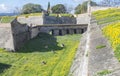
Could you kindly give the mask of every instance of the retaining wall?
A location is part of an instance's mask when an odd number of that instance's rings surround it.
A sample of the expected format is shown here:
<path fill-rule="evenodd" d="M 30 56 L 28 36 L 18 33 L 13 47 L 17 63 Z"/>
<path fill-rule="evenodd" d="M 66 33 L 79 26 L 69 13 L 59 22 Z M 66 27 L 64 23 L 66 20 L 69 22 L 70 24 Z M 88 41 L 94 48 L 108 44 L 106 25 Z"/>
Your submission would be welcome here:
<path fill-rule="evenodd" d="M 77 22 L 75 17 L 59 17 L 49 16 L 45 16 L 43 22 L 43 24 L 76 24 L 76 22 Z"/>

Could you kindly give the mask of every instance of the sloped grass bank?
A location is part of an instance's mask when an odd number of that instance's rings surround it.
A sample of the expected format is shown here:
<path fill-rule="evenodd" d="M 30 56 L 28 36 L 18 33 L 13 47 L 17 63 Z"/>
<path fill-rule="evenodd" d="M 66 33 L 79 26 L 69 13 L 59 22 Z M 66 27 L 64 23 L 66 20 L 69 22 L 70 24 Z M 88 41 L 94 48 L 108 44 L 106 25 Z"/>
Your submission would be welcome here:
<path fill-rule="evenodd" d="M 1 23 L 8 23 L 12 22 L 15 18 L 15 16 L 4 16 L 2 17 L 1 18 Z"/>
<path fill-rule="evenodd" d="M 38 37 L 26 43 L 24 47 L 22 49 L 15 53 L 6 52 L 0 52 L 0 63 L 5 64 L 11 65 L 11 66 L 0 73 L 0 76 L 67 76 L 68 73 L 77 48 L 78 46 L 81 35 L 72 35 L 60 36 L 54 37 L 50 35 L 46 34 L 40 34 Z M 0 50 L 1 51 L 2 51 L 2 49 Z M 1 68 L 0 70 L 1 72 Z"/>
<path fill-rule="evenodd" d="M 98 23 L 98 24 L 102 24 L 111 22 L 118 21 L 120 20 L 120 8 L 109 8 L 111 9 L 104 10 L 100 10 L 92 13 L 96 19 Z"/>
<path fill-rule="evenodd" d="M 115 54 L 115 55 L 118 59 L 120 62 L 120 22 L 116 23 L 114 23 L 107 26 L 103 28 L 103 31 L 104 35 L 108 38 L 114 50 Z"/>

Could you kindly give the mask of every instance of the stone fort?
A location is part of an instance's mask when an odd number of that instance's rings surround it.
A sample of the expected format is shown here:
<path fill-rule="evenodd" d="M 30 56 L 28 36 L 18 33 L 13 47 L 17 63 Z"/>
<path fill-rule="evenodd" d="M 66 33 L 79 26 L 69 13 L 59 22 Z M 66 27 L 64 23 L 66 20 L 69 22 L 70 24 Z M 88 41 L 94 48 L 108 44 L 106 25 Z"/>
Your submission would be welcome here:
<path fill-rule="evenodd" d="M 17 50 L 27 41 L 34 38 L 35 37 L 40 33 L 41 33 L 41 32 L 50 34 L 56 36 L 60 35 L 73 34 L 80 34 L 84 33 L 87 29 L 89 19 L 88 21 L 88 15 L 86 14 L 81 14 L 75 17 L 62 17 L 46 16 L 42 15 L 40 16 L 36 16 L 22 17 L 18 17 L 11 22 L 12 23 L 0 23 L 0 48 L 3 48 L 9 51 L 15 51 Z M 101 7 L 103 8 L 94 7 L 93 9 L 92 7 L 92 11 L 95 11 L 101 9 L 107 9 L 107 7 L 105 8 Z"/>

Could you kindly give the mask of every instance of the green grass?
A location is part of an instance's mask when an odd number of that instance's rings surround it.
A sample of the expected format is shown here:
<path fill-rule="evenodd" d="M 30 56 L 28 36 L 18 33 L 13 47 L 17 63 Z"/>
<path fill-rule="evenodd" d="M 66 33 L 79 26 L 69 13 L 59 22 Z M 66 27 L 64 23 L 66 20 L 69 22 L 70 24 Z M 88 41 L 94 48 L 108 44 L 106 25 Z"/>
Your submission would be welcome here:
<path fill-rule="evenodd" d="M 72 14 L 60 14 L 61 17 L 72 17 Z M 51 14 L 48 16 L 52 16 L 57 17 L 57 14 Z"/>
<path fill-rule="evenodd" d="M 104 70 L 99 72 L 98 71 L 97 75 L 94 76 L 104 76 L 111 73 L 111 71 L 109 70 Z"/>
<path fill-rule="evenodd" d="M 92 13 L 96 19 L 98 23 L 99 24 L 103 24 L 111 22 L 118 21 L 120 20 L 120 9 L 118 8 L 110 8 L 112 9 L 102 10 L 96 11 Z"/>
<path fill-rule="evenodd" d="M 101 49 L 106 47 L 106 45 L 100 45 L 96 46 L 96 49 Z"/>
<path fill-rule="evenodd" d="M 5 66 L 8 68 L 5 68 L 0 69 L 0 76 L 67 76 L 70 69 L 70 67 L 72 63 L 76 50 L 78 46 L 81 35 L 72 35 L 60 36 L 54 37 L 50 35 L 46 34 L 40 34 L 38 37 L 33 39 L 25 44 L 25 46 L 19 50 L 20 51 L 14 53 L 8 52 L 3 52 L 1 48 L 2 53 L 1 51 L 0 54 L 0 63 L 2 63 L 2 65 L 0 64 L 1 67 L 4 63 L 4 68 Z M 61 44 L 64 44 L 64 47 L 61 47 Z M 48 48 L 45 48 L 45 46 L 48 46 Z M 45 64 L 42 63 L 45 62 Z M 8 66 L 10 67 L 7 67 Z"/>
<path fill-rule="evenodd" d="M 119 60 L 120 63 L 120 43 L 116 48 L 114 52 L 115 53 L 115 57 Z"/>
<path fill-rule="evenodd" d="M 15 19 L 15 16 L 3 16 L 1 22 L 2 23 L 9 23 Z"/>
<path fill-rule="evenodd" d="M 41 16 L 43 14 L 41 13 L 32 13 L 28 14 L 22 14 L 17 17 L 25 16 L 23 17 L 35 16 Z"/>

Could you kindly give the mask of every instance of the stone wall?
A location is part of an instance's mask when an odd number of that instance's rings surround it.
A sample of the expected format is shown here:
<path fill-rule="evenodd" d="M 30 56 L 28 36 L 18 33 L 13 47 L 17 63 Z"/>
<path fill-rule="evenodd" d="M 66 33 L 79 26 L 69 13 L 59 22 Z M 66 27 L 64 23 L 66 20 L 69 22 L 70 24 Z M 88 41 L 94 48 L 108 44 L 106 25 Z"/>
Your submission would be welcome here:
<path fill-rule="evenodd" d="M 81 34 L 87 30 L 87 24 L 80 24 L 82 25 L 78 24 L 80 25 L 72 24 L 71 25 L 65 24 L 67 25 L 63 24 L 64 25 L 57 24 L 59 25 L 47 25 L 41 26 L 37 26 L 39 30 L 39 32 L 42 32 L 54 35 L 55 36 L 61 35 L 72 34 Z"/>
<path fill-rule="evenodd" d="M 14 49 L 13 38 L 11 28 L 11 24 L 7 23 L 9 24 L 0 24 L 0 48 L 4 48 L 8 50 L 9 51 L 15 50 Z"/>
<path fill-rule="evenodd" d="M 92 9 L 91 10 L 92 12 L 100 10 L 105 10 L 110 8 L 114 8 L 112 7 L 102 7 L 98 6 L 94 6 L 90 8 Z"/>
<path fill-rule="evenodd" d="M 43 17 L 41 16 L 30 16 L 26 17 L 22 16 L 24 17 L 19 17 L 17 18 L 18 22 L 22 23 L 23 25 L 23 23 L 36 25 L 43 25 Z"/>
<path fill-rule="evenodd" d="M 43 24 L 76 24 L 76 22 L 77 22 L 75 17 L 59 17 L 49 16 L 45 16 L 43 22 Z"/>
<path fill-rule="evenodd" d="M 47 16 L 42 17 L 44 16 L 30 16 L 26 17 L 22 16 L 24 17 L 19 17 L 17 18 L 18 22 L 23 23 L 21 24 L 25 23 L 29 25 L 31 24 L 36 25 L 50 24 L 76 24 L 76 22 L 77 22 L 75 17 L 61 17 Z"/>
<path fill-rule="evenodd" d="M 19 49 L 22 45 L 23 47 L 23 44 L 31 38 L 30 33 L 31 30 L 30 30 L 29 26 L 25 25 L 27 24 L 21 24 L 18 22 L 17 22 L 16 18 L 11 24 L 12 31 L 13 37 L 13 39 L 15 50 Z"/>
<path fill-rule="evenodd" d="M 87 13 L 83 14 L 79 14 L 77 18 L 76 17 L 77 21 L 77 24 L 88 24 L 89 22 L 89 17 Z"/>
<path fill-rule="evenodd" d="M 31 32 L 31 39 L 35 37 L 39 34 L 39 28 L 37 27 L 32 27 Z"/>

